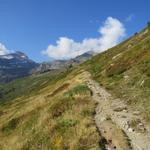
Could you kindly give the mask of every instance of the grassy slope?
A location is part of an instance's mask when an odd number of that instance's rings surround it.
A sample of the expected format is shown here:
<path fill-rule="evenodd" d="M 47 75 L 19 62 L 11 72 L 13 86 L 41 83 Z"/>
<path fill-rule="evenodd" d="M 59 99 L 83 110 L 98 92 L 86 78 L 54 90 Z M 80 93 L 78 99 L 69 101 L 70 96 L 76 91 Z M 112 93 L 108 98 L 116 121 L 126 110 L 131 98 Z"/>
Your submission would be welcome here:
<path fill-rule="evenodd" d="M 115 96 L 125 100 L 126 103 L 137 108 L 138 109 L 142 111 L 144 118 L 148 121 L 150 121 L 150 114 L 149 116 L 150 110 L 150 29 L 145 28 L 143 31 L 115 47 L 110 49 L 107 51 L 103 53 L 96 56 L 90 60 L 85 63 L 84 63 L 82 67 L 88 69 L 86 70 L 90 71 L 94 79 L 96 80 L 103 86 L 111 92 Z"/>
<path fill-rule="evenodd" d="M 12 101 L 7 101 L 6 103 L 2 103 L 0 107 L 0 149 L 5 149 L 9 150 L 14 149 L 21 149 L 25 150 L 29 149 L 33 149 L 35 150 L 40 149 L 49 150 L 47 149 L 62 150 L 66 149 L 77 150 L 85 150 L 89 149 L 98 150 L 99 148 L 99 136 L 93 120 L 93 116 L 95 107 L 95 103 L 91 99 L 91 92 L 81 79 L 81 72 L 68 72 L 62 73 L 57 76 L 53 77 L 53 80 L 48 84 L 37 89 L 30 92 L 27 90 L 24 91 L 24 96 L 20 97 L 12 92 L 14 98 L 16 95 L 16 98 Z M 30 87 L 28 80 L 30 80 L 34 77 L 30 77 L 13 83 L 15 85 L 24 83 L 24 85 L 25 89 L 28 89 L 28 85 Z M 47 73 L 41 77 L 43 78 L 38 78 L 38 83 L 42 80 L 47 77 Z M 10 85 L 12 86 L 12 82 L 6 86 Z M 37 83 L 32 81 L 31 84 Z M 37 85 L 33 85 L 34 89 Z M 19 90 L 17 85 L 15 88 Z M 41 84 L 38 85 L 41 86 Z"/>
<path fill-rule="evenodd" d="M 50 84 L 52 84 L 64 77 L 69 73 L 68 71 L 64 72 L 58 72 L 54 71 L 53 73 L 52 71 L 44 74 L 33 75 L 29 77 L 21 78 L 23 79 L 18 79 L 7 84 L 1 85 L 0 86 L 0 102 L 2 103 L 11 100 L 15 99 L 17 97 L 23 96 L 27 97 L 29 96 L 38 94 L 39 90 L 49 85 Z M 59 73 L 59 77 L 58 75 Z"/>

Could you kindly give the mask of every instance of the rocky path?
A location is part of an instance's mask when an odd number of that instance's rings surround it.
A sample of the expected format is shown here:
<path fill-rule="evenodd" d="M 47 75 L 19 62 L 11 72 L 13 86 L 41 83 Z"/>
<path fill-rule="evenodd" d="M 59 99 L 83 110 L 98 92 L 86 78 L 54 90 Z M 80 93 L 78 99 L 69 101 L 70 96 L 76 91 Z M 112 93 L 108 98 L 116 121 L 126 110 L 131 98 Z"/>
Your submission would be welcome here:
<path fill-rule="evenodd" d="M 98 83 L 91 79 L 90 74 L 86 72 L 85 71 L 84 76 L 85 81 L 89 87 L 92 91 L 93 95 L 93 99 L 97 101 L 98 104 L 96 110 L 95 121 L 102 137 L 101 145 L 103 149 L 110 150 L 115 150 L 113 149 L 122 150 L 131 150 L 129 149 L 138 150 L 150 150 L 150 133 L 148 130 L 140 120 L 138 113 L 139 112 L 134 112 L 133 110 L 129 110 L 128 106 L 125 105 L 122 101 L 118 99 L 114 99 L 104 88 L 100 87 Z M 138 120 L 138 123 L 136 123 L 136 128 L 134 128 L 130 123 L 134 121 L 132 120 Z"/>

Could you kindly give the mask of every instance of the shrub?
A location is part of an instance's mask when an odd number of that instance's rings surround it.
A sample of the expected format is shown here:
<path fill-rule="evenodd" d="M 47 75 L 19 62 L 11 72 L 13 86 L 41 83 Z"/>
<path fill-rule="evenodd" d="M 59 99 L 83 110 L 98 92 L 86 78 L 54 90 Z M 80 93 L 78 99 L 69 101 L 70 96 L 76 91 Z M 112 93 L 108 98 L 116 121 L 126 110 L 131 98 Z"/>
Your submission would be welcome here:
<path fill-rule="evenodd" d="M 52 105 L 50 106 L 49 111 L 51 112 L 52 116 L 52 118 L 56 118 L 61 116 L 65 111 L 70 109 L 72 106 L 74 102 L 75 101 L 71 98 L 73 97 L 63 97 L 61 98 L 56 102 Z"/>
<path fill-rule="evenodd" d="M 17 125 L 19 124 L 19 120 L 21 119 L 18 118 L 15 118 L 11 119 L 4 127 L 3 125 L 2 131 L 7 134 L 8 134 L 15 129 L 16 129 Z"/>
<path fill-rule="evenodd" d="M 67 92 L 64 93 L 64 96 L 68 97 L 72 97 L 76 95 L 82 95 L 91 94 L 91 92 L 89 88 L 87 87 L 89 86 L 83 85 L 79 85 L 75 87 Z"/>
<path fill-rule="evenodd" d="M 148 28 L 150 28 L 150 21 L 148 21 L 147 24 Z"/>
<path fill-rule="evenodd" d="M 78 122 L 77 120 L 67 119 L 61 119 L 59 120 L 58 121 L 58 122 L 56 126 L 57 131 L 61 133 L 62 134 L 66 132 L 66 130 L 68 130 L 70 128 L 75 126 Z"/>
<path fill-rule="evenodd" d="M 139 32 L 135 32 L 134 35 L 137 35 L 138 33 Z"/>
<path fill-rule="evenodd" d="M 83 112 L 82 110 L 81 115 L 85 117 L 90 116 L 96 115 L 94 114 L 96 113 L 95 110 L 87 107 L 88 108 L 83 109 Z"/>
<path fill-rule="evenodd" d="M 144 85 L 144 87 L 150 88 L 150 77 L 149 77 L 147 78 L 146 78 L 143 85 Z"/>

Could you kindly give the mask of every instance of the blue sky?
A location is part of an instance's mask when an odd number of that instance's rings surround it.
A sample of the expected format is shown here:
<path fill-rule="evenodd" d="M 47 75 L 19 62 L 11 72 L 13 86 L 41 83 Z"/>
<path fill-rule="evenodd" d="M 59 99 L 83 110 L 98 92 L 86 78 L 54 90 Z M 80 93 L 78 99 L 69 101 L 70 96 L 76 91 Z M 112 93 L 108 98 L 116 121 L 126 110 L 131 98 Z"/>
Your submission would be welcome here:
<path fill-rule="evenodd" d="M 71 39 L 76 42 L 82 43 L 84 39 L 96 38 L 100 36 L 98 30 L 102 26 L 104 26 L 104 21 L 105 23 L 109 16 L 120 21 L 126 30 L 126 37 L 125 36 L 122 38 L 126 38 L 145 27 L 148 20 L 150 20 L 150 10 L 149 8 L 150 4 L 150 0 L 105 0 L 0 0 L 0 42 L 9 50 L 17 50 L 25 52 L 29 57 L 39 62 L 44 61 L 50 59 L 42 54 L 41 55 L 41 51 L 46 50 L 49 45 L 54 45 L 54 48 L 60 37 L 67 37 L 68 41 Z M 57 47 L 55 50 L 59 49 Z"/>

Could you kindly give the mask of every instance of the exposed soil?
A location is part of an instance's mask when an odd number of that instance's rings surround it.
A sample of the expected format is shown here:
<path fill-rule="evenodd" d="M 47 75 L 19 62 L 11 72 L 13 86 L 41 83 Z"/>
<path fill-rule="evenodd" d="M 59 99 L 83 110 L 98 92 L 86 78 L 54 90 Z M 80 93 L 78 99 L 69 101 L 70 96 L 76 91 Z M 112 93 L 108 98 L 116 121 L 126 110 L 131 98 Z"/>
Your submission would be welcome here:
<path fill-rule="evenodd" d="M 96 82 L 92 80 L 90 75 L 87 71 L 83 74 L 83 78 L 92 92 L 93 98 L 98 104 L 96 110 L 95 121 L 100 133 L 103 138 L 100 142 L 101 148 L 107 150 L 115 150 L 113 149 L 122 150 L 131 150 L 129 149 L 138 150 L 150 150 L 150 135 L 149 126 L 145 125 L 141 118 L 140 117 L 139 112 L 137 112 L 130 107 L 125 104 L 123 100 L 119 99 L 116 99 Z"/>

